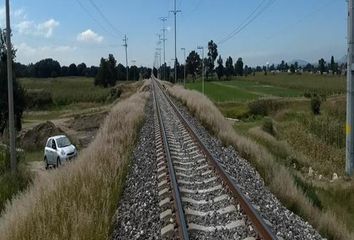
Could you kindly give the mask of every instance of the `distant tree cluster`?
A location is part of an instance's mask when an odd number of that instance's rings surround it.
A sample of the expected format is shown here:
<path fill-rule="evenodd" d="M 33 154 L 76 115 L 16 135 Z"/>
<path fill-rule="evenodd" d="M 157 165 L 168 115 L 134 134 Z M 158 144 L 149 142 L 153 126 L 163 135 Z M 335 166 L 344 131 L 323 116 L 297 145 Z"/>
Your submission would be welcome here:
<path fill-rule="evenodd" d="M 16 62 L 14 65 L 15 72 L 17 77 L 27 77 L 46 78 L 53 77 L 53 78 L 61 76 L 80 76 L 93 77 L 97 74 L 98 68 L 95 66 L 87 67 L 85 63 L 82 63 L 77 65 L 73 63 L 68 66 L 61 66 L 59 62 L 50 58 L 49 58 L 38 61 L 34 64 L 30 64 L 26 65 Z"/>

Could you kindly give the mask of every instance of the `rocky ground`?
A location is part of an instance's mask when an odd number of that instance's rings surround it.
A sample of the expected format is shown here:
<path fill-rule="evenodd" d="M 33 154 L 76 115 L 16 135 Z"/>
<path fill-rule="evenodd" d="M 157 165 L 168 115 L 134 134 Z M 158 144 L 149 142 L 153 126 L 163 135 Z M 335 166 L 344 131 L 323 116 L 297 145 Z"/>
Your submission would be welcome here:
<path fill-rule="evenodd" d="M 138 142 L 133 154 L 130 171 L 127 177 L 125 189 L 116 214 L 115 224 L 112 239 L 160 239 L 160 229 L 161 227 L 159 215 L 160 214 L 159 205 L 157 175 L 157 169 L 154 138 L 154 124 L 152 99 L 151 97 L 146 107 L 146 120 L 140 132 Z"/>

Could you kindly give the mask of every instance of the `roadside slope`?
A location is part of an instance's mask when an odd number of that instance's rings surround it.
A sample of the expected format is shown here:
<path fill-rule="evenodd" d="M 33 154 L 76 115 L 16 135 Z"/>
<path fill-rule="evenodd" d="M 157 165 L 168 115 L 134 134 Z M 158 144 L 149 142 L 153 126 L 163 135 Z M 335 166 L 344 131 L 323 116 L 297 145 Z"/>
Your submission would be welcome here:
<path fill-rule="evenodd" d="M 27 191 L 21 194 L 8 205 L 0 220 L 0 239 L 4 240 L 35 239 L 105 239 L 109 238 L 112 219 L 118 201 L 120 197 L 131 153 L 138 133 L 138 129 L 144 117 L 144 107 L 149 94 L 140 92 L 116 104 L 104 122 L 95 139 L 81 154 L 74 162 L 52 172 L 46 176 L 37 177 Z"/>

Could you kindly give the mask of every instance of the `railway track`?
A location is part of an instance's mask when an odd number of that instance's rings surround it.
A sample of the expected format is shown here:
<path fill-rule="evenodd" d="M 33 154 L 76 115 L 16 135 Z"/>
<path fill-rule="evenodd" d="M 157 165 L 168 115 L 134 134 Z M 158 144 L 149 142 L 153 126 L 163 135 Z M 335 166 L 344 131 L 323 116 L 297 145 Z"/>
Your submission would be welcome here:
<path fill-rule="evenodd" d="M 268 226 L 239 189 L 237 185 L 224 169 L 221 163 L 213 157 L 194 131 L 156 80 L 152 80 L 153 89 L 155 128 L 155 141 L 157 161 L 159 206 L 161 210 L 160 219 L 162 224 L 161 231 L 161 238 L 167 239 L 277 239 Z"/>

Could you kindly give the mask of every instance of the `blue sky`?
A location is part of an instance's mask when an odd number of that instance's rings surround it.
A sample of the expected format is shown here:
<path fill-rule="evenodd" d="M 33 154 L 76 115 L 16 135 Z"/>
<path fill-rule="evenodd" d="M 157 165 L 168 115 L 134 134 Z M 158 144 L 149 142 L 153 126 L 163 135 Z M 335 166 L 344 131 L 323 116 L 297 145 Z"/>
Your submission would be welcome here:
<path fill-rule="evenodd" d="M 98 65 L 100 57 L 113 53 L 119 62 L 124 62 L 123 32 L 128 35 L 128 45 L 129 65 L 134 58 L 138 65 L 152 66 L 158 39 L 157 34 L 161 32 L 162 24 L 158 17 L 169 16 L 166 26 L 169 30 L 167 34 L 166 53 L 166 61 L 169 65 L 174 55 L 173 15 L 168 11 L 173 9 L 173 0 L 131 0 L 127 1 L 115 0 L 91 0 L 94 4 L 87 0 L 10 0 L 11 6 L 13 37 L 13 42 L 17 50 L 17 60 L 26 64 L 48 57 L 54 58 L 64 64 L 85 62 L 89 65 Z M 322 57 L 329 59 L 331 55 L 341 59 L 346 53 L 346 24 L 347 6 L 345 0 L 194 0 L 177 0 L 177 6 L 182 11 L 177 18 L 177 39 L 178 59 L 183 59 L 183 54 L 180 48 L 185 47 L 188 52 L 195 49 L 198 45 L 206 46 L 208 41 L 212 39 L 218 43 L 237 27 L 263 2 L 264 6 L 269 2 L 273 2 L 267 9 L 239 33 L 227 41 L 218 45 L 219 52 L 224 59 L 229 56 L 234 58 L 243 57 L 245 64 L 253 66 L 258 64 L 277 63 L 283 60 L 303 59 L 311 62 L 315 62 Z M 1 26 L 4 26 L 4 8 L 1 7 Z M 101 16 L 94 6 L 95 4 L 105 17 Z"/>

